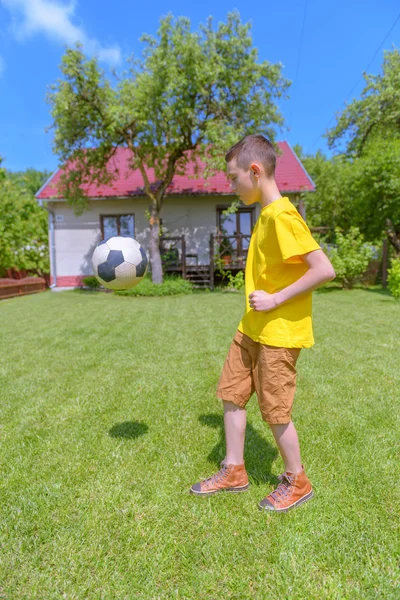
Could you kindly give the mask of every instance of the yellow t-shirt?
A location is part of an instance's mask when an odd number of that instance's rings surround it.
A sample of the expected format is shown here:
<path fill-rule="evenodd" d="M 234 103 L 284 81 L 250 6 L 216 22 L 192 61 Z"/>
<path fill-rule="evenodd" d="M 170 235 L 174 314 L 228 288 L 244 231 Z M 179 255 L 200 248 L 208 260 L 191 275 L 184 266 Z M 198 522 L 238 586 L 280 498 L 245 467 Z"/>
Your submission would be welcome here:
<path fill-rule="evenodd" d="M 246 311 L 237 329 L 255 341 L 274 346 L 307 348 L 314 345 L 312 326 L 312 292 L 300 295 L 270 311 L 254 311 L 249 304 L 249 294 L 256 290 L 262 290 L 272 294 L 279 291 L 295 282 L 307 272 L 309 266 L 301 259 L 300 255 L 320 249 L 304 220 L 287 197 L 282 197 L 262 209 L 254 228 L 250 242 L 246 264 L 245 275 Z"/>

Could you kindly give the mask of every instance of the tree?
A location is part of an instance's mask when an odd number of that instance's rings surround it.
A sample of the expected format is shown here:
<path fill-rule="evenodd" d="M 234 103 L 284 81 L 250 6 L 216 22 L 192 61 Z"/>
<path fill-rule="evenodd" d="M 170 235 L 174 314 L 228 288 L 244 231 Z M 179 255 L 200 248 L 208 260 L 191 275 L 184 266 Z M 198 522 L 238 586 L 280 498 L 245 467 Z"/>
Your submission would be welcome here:
<path fill-rule="evenodd" d="M 54 149 L 63 164 L 70 163 L 62 178 L 62 193 L 79 214 L 87 207 L 87 201 L 80 184 L 87 182 L 109 182 L 114 175 L 106 166 L 118 147 L 123 146 L 132 150 L 131 169 L 140 169 L 144 183 L 144 190 L 149 200 L 150 254 L 153 282 L 162 283 L 162 270 L 159 245 L 160 215 L 165 193 L 175 174 L 183 174 L 189 160 L 201 159 L 206 163 L 205 177 L 224 167 L 223 153 L 243 135 L 256 132 L 262 133 L 274 139 L 275 128 L 284 122 L 274 101 L 286 94 L 289 82 L 281 77 L 281 65 L 258 61 L 258 54 L 252 43 L 249 24 L 242 24 L 237 11 L 228 14 L 227 23 L 220 23 L 215 32 L 211 18 L 196 32 L 191 32 L 189 18 L 168 16 L 161 20 L 157 38 L 145 34 L 141 39 L 145 46 L 141 60 L 130 59 L 128 71 L 113 85 L 100 68 L 96 59 L 86 59 L 80 46 L 66 51 L 61 66 L 63 76 L 51 89 L 48 97 L 52 108 L 53 126 L 55 130 Z M 154 168 L 156 181 L 149 180 L 145 167 Z"/>
<path fill-rule="evenodd" d="M 396 253 L 400 257 L 400 240 L 398 236 L 400 229 L 400 139 L 375 137 L 367 142 L 360 157 L 354 159 L 348 172 L 349 213 L 353 224 L 359 227 L 368 240 L 372 240 L 380 238 L 384 230 Z"/>
<path fill-rule="evenodd" d="M 347 136 L 347 153 L 357 157 L 361 154 L 367 141 L 373 137 L 400 136 L 400 51 L 396 48 L 394 51 L 385 51 L 382 73 L 376 76 L 364 74 L 366 83 L 360 99 L 354 99 L 338 117 L 336 126 L 327 133 L 328 142 L 331 147 L 337 146 Z"/>
<path fill-rule="evenodd" d="M 33 194 L 19 181 L 14 177 L 9 177 L 5 169 L 2 169 L 0 159 L 0 270 L 2 275 L 8 269 L 24 270 L 43 276 L 49 272 L 48 238 L 47 211 L 39 206 Z"/>
<path fill-rule="evenodd" d="M 400 51 L 385 52 L 382 74 L 375 76 L 365 74 L 366 85 L 359 100 L 354 100 L 338 118 L 337 124 L 327 135 L 330 146 L 334 146 L 347 137 L 347 152 L 350 168 L 348 172 L 347 187 L 348 193 L 352 198 L 351 211 L 355 219 L 354 225 L 363 221 L 362 233 L 377 237 L 384 229 L 396 253 L 400 257 L 400 182 L 399 178 L 400 166 Z"/>
<path fill-rule="evenodd" d="M 36 170 L 32 168 L 29 168 L 24 171 L 7 172 L 7 176 L 14 181 L 20 186 L 26 189 L 34 196 L 51 175 L 51 172 L 46 170 L 42 171 Z"/>
<path fill-rule="evenodd" d="M 328 158 L 320 150 L 314 155 L 305 155 L 299 145 L 294 150 L 301 160 L 305 168 L 312 178 L 316 187 L 315 192 L 303 192 L 302 197 L 307 207 L 307 219 L 311 226 L 317 227 L 322 226 L 330 227 L 330 241 L 334 241 L 334 231 L 337 226 L 346 231 L 351 227 L 351 200 L 347 192 L 347 182 L 350 165 L 346 157 L 340 155 Z"/>
<path fill-rule="evenodd" d="M 360 278 L 367 268 L 370 261 L 373 255 L 373 251 L 371 247 L 364 243 L 364 239 L 358 228 L 351 226 L 347 235 L 343 235 L 339 227 L 335 229 L 336 238 L 336 246 L 328 250 L 329 257 L 335 270 L 337 280 L 341 282 L 343 287 L 347 289 L 351 289 L 356 281 Z"/>
<path fill-rule="evenodd" d="M 316 185 L 316 192 L 302 194 L 307 207 L 308 222 L 313 226 L 330 226 L 329 242 L 335 240 L 334 229 L 338 227 L 347 232 L 352 226 L 357 227 L 367 240 L 376 241 L 381 238 L 384 230 L 398 254 L 400 243 L 392 223 L 400 223 L 400 180 L 398 176 L 400 169 L 400 140 L 374 138 L 366 143 L 361 156 L 354 158 L 343 155 L 336 155 L 329 159 L 320 152 L 313 156 L 301 155 L 301 159 Z"/>

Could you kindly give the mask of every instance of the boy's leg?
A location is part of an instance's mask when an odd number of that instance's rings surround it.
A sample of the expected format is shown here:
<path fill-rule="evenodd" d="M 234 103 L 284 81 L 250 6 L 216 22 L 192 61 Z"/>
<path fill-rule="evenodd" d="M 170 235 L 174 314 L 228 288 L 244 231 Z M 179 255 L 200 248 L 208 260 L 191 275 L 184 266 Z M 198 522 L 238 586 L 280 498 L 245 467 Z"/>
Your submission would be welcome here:
<path fill-rule="evenodd" d="M 299 443 L 297 433 L 291 418 L 291 414 L 296 385 L 296 363 L 300 352 L 300 348 L 289 348 L 273 347 L 261 344 L 254 377 L 258 399 L 263 419 L 270 427 L 285 465 L 285 471 L 279 478 L 280 482 L 276 489 L 259 503 L 259 508 L 264 510 L 285 511 L 301 504 L 313 496 L 311 484 L 306 475 L 301 461 Z"/>
<path fill-rule="evenodd" d="M 198 495 L 208 495 L 224 491 L 239 492 L 247 490 L 249 486 L 247 474 L 245 469 L 243 457 L 246 422 L 246 413 L 245 406 L 254 391 L 252 376 L 253 347 L 255 343 L 249 338 L 241 333 L 237 332 L 230 347 L 217 388 L 217 397 L 223 400 L 224 412 L 224 421 L 226 441 L 226 456 L 219 471 L 212 476 L 191 486 L 191 493 Z"/>
<path fill-rule="evenodd" d="M 297 433 L 294 425 L 292 421 L 287 424 L 270 424 L 270 427 L 285 465 L 285 471 L 280 477 L 280 482 L 276 489 L 262 500 L 259 504 L 260 510 L 270 510 L 280 512 L 285 512 L 290 509 L 300 505 L 313 497 L 313 493 L 311 483 L 306 475 L 301 461 L 299 443 Z"/>
<path fill-rule="evenodd" d="M 226 443 L 226 458 L 219 471 L 215 474 L 207 479 L 193 485 L 190 490 L 193 494 L 206 496 L 224 491 L 235 492 L 239 492 L 246 491 L 249 486 L 247 474 L 245 469 L 243 457 L 246 422 L 246 412 L 245 408 L 240 407 L 229 401 L 223 401 L 224 409 L 224 419 Z"/>
<path fill-rule="evenodd" d="M 226 443 L 226 455 L 220 465 L 223 466 L 230 463 L 239 464 L 243 463 L 243 455 L 246 424 L 246 411 L 229 402 L 224 402 L 224 416 Z M 288 425 L 270 425 L 270 427 L 285 465 L 285 471 L 290 471 L 296 473 L 301 471 L 301 465 L 300 450 L 296 430 L 292 421 Z M 284 473 L 278 475 L 278 481 L 282 480 Z M 242 452 L 239 454 L 240 448 Z"/>
<path fill-rule="evenodd" d="M 270 424 L 270 427 L 285 465 L 285 471 L 286 471 L 296 474 L 302 471 L 302 467 L 299 443 L 297 433 L 294 425 L 291 420 L 289 424 Z"/>
<path fill-rule="evenodd" d="M 246 425 L 246 410 L 243 408 L 228 401 L 224 401 L 224 420 L 226 443 L 226 456 L 224 460 L 225 464 L 241 465 L 244 461 L 244 445 Z"/>

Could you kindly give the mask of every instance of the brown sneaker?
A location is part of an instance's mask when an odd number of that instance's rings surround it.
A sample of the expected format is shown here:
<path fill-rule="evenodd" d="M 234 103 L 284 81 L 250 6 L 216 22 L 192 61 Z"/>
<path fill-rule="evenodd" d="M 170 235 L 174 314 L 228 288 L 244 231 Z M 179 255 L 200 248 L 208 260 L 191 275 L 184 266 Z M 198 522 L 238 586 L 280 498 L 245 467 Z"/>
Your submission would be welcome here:
<path fill-rule="evenodd" d="M 206 496 L 224 491 L 237 493 L 246 491 L 249 487 L 248 477 L 243 463 L 240 465 L 226 464 L 215 474 L 211 477 L 193 485 L 190 490 L 191 493 L 201 496 Z"/>
<path fill-rule="evenodd" d="M 304 471 L 304 467 L 302 467 L 302 471 L 296 474 L 288 472 L 283 473 L 281 481 L 276 489 L 259 503 L 260 510 L 268 510 L 284 512 L 299 505 L 313 497 L 313 493 L 311 484 Z"/>

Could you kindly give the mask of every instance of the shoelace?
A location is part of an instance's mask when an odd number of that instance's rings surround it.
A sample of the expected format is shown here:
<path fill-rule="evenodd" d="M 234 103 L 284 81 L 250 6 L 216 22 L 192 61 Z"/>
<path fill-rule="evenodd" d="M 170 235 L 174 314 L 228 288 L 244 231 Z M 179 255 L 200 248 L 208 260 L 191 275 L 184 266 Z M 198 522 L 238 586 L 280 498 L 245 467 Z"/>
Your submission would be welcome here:
<path fill-rule="evenodd" d="M 222 467 L 222 469 L 215 474 L 204 481 L 204 484 L 207 485 L 217 483 L 222 480 L 225 476 L 228 469 L 228 465 L 226 465 Z"/>
<path fill-rule="evenodd" d="M 276 489 L 270 495 L 274 500 L 278 501 L 281 499 L 285 498 L 288 494 L 293 484 L 292 479 L 284 472 L 281 477 L 281 482 Z"/>

